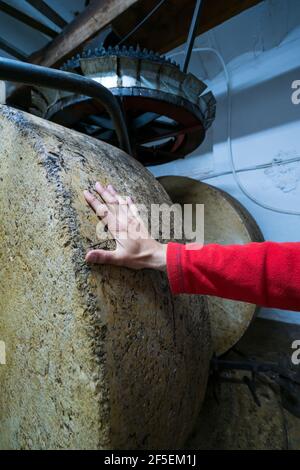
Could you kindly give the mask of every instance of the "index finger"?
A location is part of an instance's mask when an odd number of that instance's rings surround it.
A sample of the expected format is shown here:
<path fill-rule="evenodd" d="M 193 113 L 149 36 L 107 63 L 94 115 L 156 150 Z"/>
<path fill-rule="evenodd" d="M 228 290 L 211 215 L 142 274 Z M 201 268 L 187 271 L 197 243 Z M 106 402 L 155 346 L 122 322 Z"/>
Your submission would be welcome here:
<path fill-rule="evenodd" d="M 95 187 L 95 188 L 97 192 L 102 198 L 105 202 L 106 203 L 110 205 L 117 204 L 118 202 L 117 198 L 106 188 L 102 186 L 99 182 L 96 182 Z"/>
<path fill-rule="evenodd" d="M 98 216 L 103 217 L 105 217 L 105 210 L 108 214 L 109 210 L 108 207 L 104 204 L 99 201 L 95 196 L 88 191 L 84 191 L 84 196 L 85 198 L 88 203 Z"/>

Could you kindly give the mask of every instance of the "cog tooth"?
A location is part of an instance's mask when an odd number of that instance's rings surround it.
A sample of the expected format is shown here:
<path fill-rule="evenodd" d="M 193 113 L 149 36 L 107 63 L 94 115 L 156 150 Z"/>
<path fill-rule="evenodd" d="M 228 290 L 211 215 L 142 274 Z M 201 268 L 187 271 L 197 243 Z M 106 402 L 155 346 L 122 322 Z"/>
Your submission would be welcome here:
<path fill-rule="evenodd" d="M 64 64 L 65 70 L 72 70 L 77 69 L 80 65 L 80 58 L 101 57 L 105 58 L 113 55 L 120 56 L 130 57 L 135 58 L 138 60 L 150 60 L 161 63 L 165 63 L 170 64 L 179 68 L 178 64 L 170 58 L 166 57 L 166 56 L 152 50 L 148 50 L 147 48 L 141 49 L 139 44 L 132 46 L 128 46 L 124 45 L 122 46 L 117 45 L 112 47 L 111 45 L 106 48 L 101 44 L 93 49 L 87 48 L 83 50 L 81 55 L 77 54 L 69 60 Z"/>

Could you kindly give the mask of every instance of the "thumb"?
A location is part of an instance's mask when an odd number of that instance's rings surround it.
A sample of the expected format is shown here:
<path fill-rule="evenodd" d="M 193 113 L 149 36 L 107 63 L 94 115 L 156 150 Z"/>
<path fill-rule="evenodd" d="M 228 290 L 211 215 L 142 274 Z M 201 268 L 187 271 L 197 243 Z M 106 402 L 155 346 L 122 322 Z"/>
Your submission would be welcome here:
<path fill-rule="evenodd" d="M 86 256 L 85 259 L 87 263 L 96 264 L 109 264 L 113 265 L 118 263 L 117 262 L 116 250 L 111 251 L 109 250 L 92 250 L 94 251 L 89 251 Z"/>

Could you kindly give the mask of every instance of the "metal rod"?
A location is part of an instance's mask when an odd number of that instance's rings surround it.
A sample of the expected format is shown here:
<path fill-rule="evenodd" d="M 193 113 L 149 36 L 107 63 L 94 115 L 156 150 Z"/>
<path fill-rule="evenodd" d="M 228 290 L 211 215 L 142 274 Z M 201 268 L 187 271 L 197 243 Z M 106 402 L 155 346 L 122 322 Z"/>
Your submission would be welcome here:
<path fill-rule="evenodd" d="M 21 62 L 4 58 L 0 58 L 0 80 L 6 80 L 31 85 L 35 85 L 53 89 L 62 90 L 88 96 L 100 101 L 105 108 L 112 119 L 121 148 L 131 155 L 131 148 L 130 141 L 123 113 L 117 100 L 109 90 L 100 84 L 91 79 L 75 74 Z"/>
<path fill-rule="evenodd" d="M 156 12 L 163 4 L 167 0 L 161 0 L 137 25 L 123 38 L 122 38 L 118 44 L 118 46 L 122 45 L 125 42 L 137 31 L 143 26 L 145 22 L 147 22 L 149 18 L 153 16 Z"/>
<path fill-rule="evenodd" d="M 56 25 L 63 29 L 68 23 L 53 9 L 42 0 L 26 0 L 27 2 Z"/>
<path fill-rule="evenodd" d="M 22 51 L 15 47 L 15 46 L 4 39 L 0 37 L 0 49 L 1 49 L 14 57 L 21 60 L 26 60 L 27 58 L 27 56 Z"/>
<path fill-rule="evenodd" d="M 56 37 L 58 34 L 57 32 L 31 17 L 3 1 L 0 1 L 0 11 L 1 11 L 8 15 L 38 31 L 52 38 Z"/>
<path fill-rule="evenodd" d="M 187 73 L 193 48 L 200 20 L 200 16 L 202 9 L 202 4 L 203 4 L 202 0 L 196 0 L 196 3 L 190 28 L 187 41 L 186 54 L 184 63 L 183 68 L 183 73 Z"/>

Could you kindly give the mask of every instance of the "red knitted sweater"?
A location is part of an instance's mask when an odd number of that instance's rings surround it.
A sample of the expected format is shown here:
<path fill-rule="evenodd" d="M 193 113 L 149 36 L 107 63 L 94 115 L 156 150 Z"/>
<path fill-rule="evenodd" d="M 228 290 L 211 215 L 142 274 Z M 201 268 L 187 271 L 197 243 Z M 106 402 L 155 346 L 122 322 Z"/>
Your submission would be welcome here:
<path fill-rule="evenodd" d="M 176 243 L 169 243 L 167 250 L 167 270 L 171 289 L 174 294 L 184 293 L 210 295 L 257 304 L 261 306 L 300 311 L 300 243 L 286 243 L 265 242 L 243 245 L 233 245 L 225 246 L 214 244 L 207 245 L 195 250 L 187 249 L 188 245 L 183 245 Z"/>

